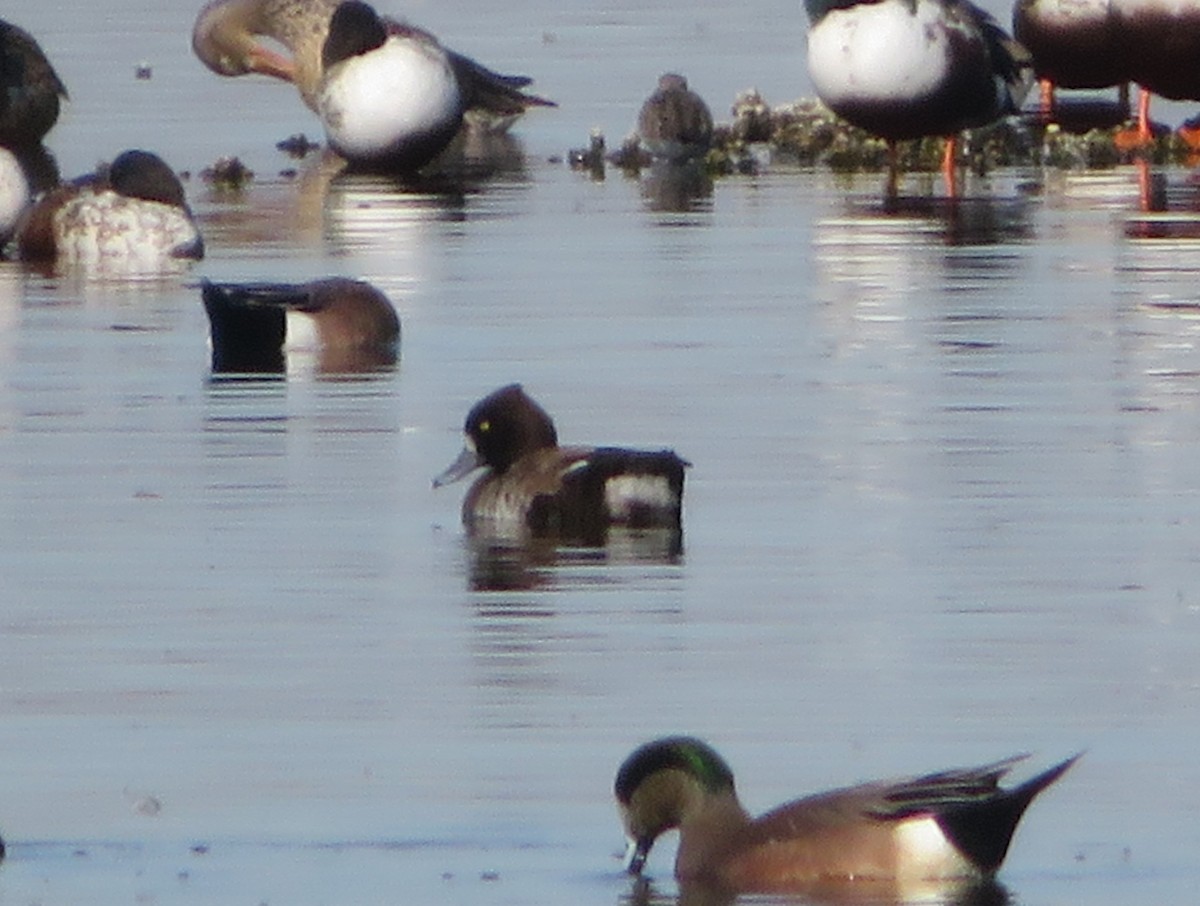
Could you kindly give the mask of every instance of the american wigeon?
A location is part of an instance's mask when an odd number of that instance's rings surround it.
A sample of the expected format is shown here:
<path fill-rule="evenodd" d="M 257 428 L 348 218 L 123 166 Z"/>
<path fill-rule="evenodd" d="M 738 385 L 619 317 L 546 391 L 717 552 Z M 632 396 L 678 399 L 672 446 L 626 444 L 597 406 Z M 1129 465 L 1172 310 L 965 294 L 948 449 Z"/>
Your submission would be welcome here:
<path fill-rule="evenodd" d="M 474 405 L 464 422 L 465 446 L 458 458 L 434 480 L 435 488 L 460 479 L 480 468 L 487 469 L 469 489 L 462 507 L 463 521 L 469 528 L 491 534 L 531 533 L 591 544 L 603 543 L 610 526 L 680 529 L 684 470 L 689 464 L 670 450 L 648 451 L 612 447 L 558 446 L 557 434 L 550 416 L 515 383 L 497 390 Z"/>
<path fill-rule="evenodd" d="M 60 110 L 60 99 L 67 98 L 67 90 L 35 39 L 26 30 L 0 19 L 0 146 L 18 147 L 38 144 L 57 121 Z"/>
<path fill-rule="evenodd" d="M 11 237 L 32 199 L 32 195 L 28 180 L 17 156 L 6 148 L 0 146 L 0 252 Z"/>
<path fill-rule="evenodd" d="M 213 371 L 217 373 L 243 372 L 262 373 L 283 373 L 285 353 L 294 349 L 317 353 L 320 370 L 327 373 L 371 370 L 396 364 L 401 329 L 399 317 L 387 296 L 368 282 L 340 277 L 331 277 L 298 284 L 268 283 L 218 283 L 202 280 L 202 298 L 210 323 Z"/>
<path fill-rule="evenodd" d="M 378 111 L 394 130 L 406 116 L 428 131 L 428 110 L 439 110 L 461 122 L 464 115 L 504 127 L 530 106 L 554 106 L 553 102 L 521 91 L 532 81 L 526 77 L 499 74 L 462 55 L 441 46 L 433 36 L 412 25 L 376 15 L 370 7 L 342 16 L 336 29 L 342 33 L 329 45 L 328 38 L 340 0 L 213 0 L 200 11 L 193 30 L 193 50 L 212 71 L 228 76 L 258 73 L 294 82 L 306 104 L 321 116 L 332 141 L 340 142 L 346 155 L 354 155 L 361 122 Z M 407 47 L 407 54 L 392 48 L 383 54 L 373 53 L 370 66 L 355 66 L 342 87 L 330 83 L 326 68 L 393 42 L 380 39 L 374 20 L 381 22 L 386 33 L 396 35 L 396 42 Z M 278 41 L 289 53 L 281 54 L 257 39 Z M 403 83 L 403 91 L 394 86 L 406 75 L 419 81 Z M 388 108 L 385 102 L 390 99 L 400 112 Z M 451 88 L 445 72 L 454 72 Z M 339 117 L 349 118 L 345 125 L 337 121 Z"/>
<path fill-rule="evenodd" d="M 656 90 L 647 98 L 639 112 L 637 130 L 641 145 L 652 157 L 672 161 L 679 161 L 705 156 L 712 142 L 713 122 L 709 107 L 698 94 L 690 89 L 684 76 L 674 73 L 666 73 L 660 77 Z"/>
<path fill-rule="evenodd" d="M 734 892 L 761 892 L 795 890 L 830 881 L 946 881 L 990 878 L 999 869 L 1021 816 L 1034 797 L 1064 773 L 1080 756 L 1072 757 L 1017 786 L 1002 790 L 998 782 L 1023 755 L 975 768 L 947 770 L 915 778 L 873 782 L 817 794 L 781 806 L 753 819 L 737 799 L 731 769 L 709 745 L 692 737 L 670 737 L 644 744 L 624 760 L 615 779 L 615 794 L 631 846 L 628 871 L 639 874 L 657 837 L 676 827 L 681 834 L 674 873 L 680 882 L 695 882 Z"/>
<path fill-rule="evenodd" d="M 964 129 L 981 126 L 1018 111 L 1032 83 L 1032 62 L 1028 52 L 1004 32 L 992 16 L 966 0 L 804 0 L 810 22 L 808 35 L 808 68 L 819 98 L 837 115 L 886 141 L 893 164 L 888 183 L 889 192 L 895 189 L 895 143 L 927 136 L 946 136 L 947 142 L 943 168 L 949 187 L 954 185 L 956 135 Z"/>
<path fill-rule="evenodd" d="M 51 262 L 122 271 L 156 270 L 203 257 L 203 241 L 187 204 L 180 180 L 163 160 L 151 152 L 131 149 L 120 154 L 109 166 L 53 189 L 37 201 L 22 224 L 17 238 L 18 252 L 22 260 Z"/>

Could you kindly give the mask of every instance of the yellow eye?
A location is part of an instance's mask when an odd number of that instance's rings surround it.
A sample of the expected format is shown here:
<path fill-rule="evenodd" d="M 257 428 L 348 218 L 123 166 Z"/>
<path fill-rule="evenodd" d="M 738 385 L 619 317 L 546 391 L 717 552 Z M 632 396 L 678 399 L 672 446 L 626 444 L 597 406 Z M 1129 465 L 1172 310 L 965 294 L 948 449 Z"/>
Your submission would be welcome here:
<path fill-rule="evenodd" d="M 479 432 L 484 433 L 490 431 L 490 421 L 485 420 L 479 424 Z"/>

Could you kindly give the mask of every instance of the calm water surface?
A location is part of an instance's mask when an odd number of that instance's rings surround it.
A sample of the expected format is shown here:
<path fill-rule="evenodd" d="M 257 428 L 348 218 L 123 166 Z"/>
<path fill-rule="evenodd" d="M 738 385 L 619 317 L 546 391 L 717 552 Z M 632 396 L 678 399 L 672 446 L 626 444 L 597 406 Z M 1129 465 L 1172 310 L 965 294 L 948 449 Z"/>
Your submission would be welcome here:
<path fill-rule="evenodd" d="M 885 209 L 877 175 L 848 180 L 778 169 L 680 194 L 653 176 L 595 182 L 554 160 L 596 126 L 620 137 L 661 69 L 681 68 L 718 109 L 751 83 L 779 101 L 803 93 L 803 14 L 794 3 L 747 15 L 740 4 L 572 6 L 416 3 L 411 14 L 489 65 L 531 72 L 563 108 L 530 116 L 518 129 L 516 158 L 492 175 L 415 190 L 331 176 L 314 158 L 292 179 L 274 141 L 318 127 L 287 86 L 212 77 L 188 53 L 195 3 L 106 0 L 69 15 L 22 0 L 4 14 L 40 35 L 73 96 L 50 145 L 67 176 L 132 145 L 149 147 L 188 172 L 235 152 L 260 175 L 243 194 L 216 194 L 194 176 L 187 185 L 210 255 L 186 275 L 121 283 L 0 266 L 0 822 L 11 849 L 0 877 L 2 903 L 627 903 L 610 781 L 622 757 L 645 738 L 682 730 L 706 736 L 729 758 L 751 810 L 824 786 L 1032 752 L 1037 767 L 1086 747 L 1088 757 L 1032 810 L 1001 877 L 1016 903 L 1192 902 L 1198 884 L 1200 672 L 1200 194 L 1184 170 L 1156 173 L 1149 212 L 1131 168 L 1104 174 L 998 173 L 951 204 L 929 178 L 909 177 L 902 200 Z M 690 460 L 682 555 L 624 542 L 604 552 L 491 552 L 468 543 L 457 520 L 462 486 L 432 491 L 429 480 L 457 453 L 465 410 L 488 390 L 517 379 L 549 409 L 565 440 L 673 447 Z M 301 355 L 283 382 L 212 380 L 198 278 L 294 280 L 332 273 L 368 278 L 395 298 L 404 323 L 401 363 L 392 371 L 333 380 Z M 672 896 L 670 840 L 650 860 L 657 895 Z M 153 64 L 151 81 L 132 78 L 139 60 Z"/>

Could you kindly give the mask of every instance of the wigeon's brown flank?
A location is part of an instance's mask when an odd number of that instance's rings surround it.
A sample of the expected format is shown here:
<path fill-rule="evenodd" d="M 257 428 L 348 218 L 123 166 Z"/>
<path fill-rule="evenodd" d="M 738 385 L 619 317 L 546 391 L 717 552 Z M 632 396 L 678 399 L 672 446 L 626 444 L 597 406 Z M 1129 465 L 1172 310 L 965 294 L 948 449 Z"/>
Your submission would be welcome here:
<path fill-rule="evenodd" d="M 631 848 L 629 871 L 639 874 L 657 837 L 677 827 L 681 835 L 674 873 L 681 882 L 698 882 L 734 892 L 764 892 L 808 889 L 826 882 L 868 881 L 894 884 L 989 879 L 1001 866 L 1019 821 L 1030 802 L 1074 764 L 1078 754 L 1015 786 L 1004 790 L 998 783 L 1024 755 L 975 768 L 953 769 L 907 779 L 872 782 L 821 793 L 788 803 L 754 819 L 739 802 L 730 768 L 709 745 L 693 737 L 668 737 L 642 745 L 623 762 L 613 787 Z"/>

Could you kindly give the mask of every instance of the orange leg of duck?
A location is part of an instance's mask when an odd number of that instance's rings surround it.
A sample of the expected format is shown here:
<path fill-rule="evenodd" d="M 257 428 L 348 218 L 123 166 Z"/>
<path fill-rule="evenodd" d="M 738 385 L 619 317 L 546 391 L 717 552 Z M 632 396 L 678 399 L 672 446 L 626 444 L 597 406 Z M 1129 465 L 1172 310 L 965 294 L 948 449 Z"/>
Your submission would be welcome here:
<path fill-rule="evenodd" d="M 951 135 L 946 138 L 941 169 L 948 197 L 957 197 L 957 170 L 956 166 L 957 150 L 957 135 Z"/>
<path fill-rule="evenodd" d="M 1039 80 L 1039 117 L 1043 123 L 1049 123 L 1054 121 L 1055 90 L 1053 81 L 1044 78 Z"/>
<path fill-rule="evenodd" d="M 1190 156 L 1194 158 L 1198 154 L 1200 154 L 1200 116 L 1194 116 L 1185 121 L 1178 127 L 1177 132 L 1180 138 L 1188 148 L 1190 152 Z"/>
<path fill-rule="evenodd" d="M 1146 148 L 1153 144 L 1154 138 L 1151 127 L 1149 113 L 1151 94 L 1148 90 L 1139 86 L 1139 94 L 1137 124 L 1135 129 L 1125 129 L 1118 131 L 1114 137 L 1114 143 L 1119 150 L 1127 151 Z"/>

